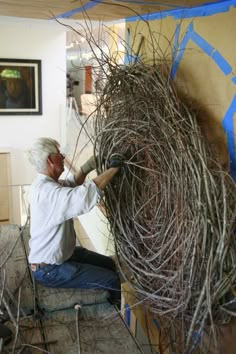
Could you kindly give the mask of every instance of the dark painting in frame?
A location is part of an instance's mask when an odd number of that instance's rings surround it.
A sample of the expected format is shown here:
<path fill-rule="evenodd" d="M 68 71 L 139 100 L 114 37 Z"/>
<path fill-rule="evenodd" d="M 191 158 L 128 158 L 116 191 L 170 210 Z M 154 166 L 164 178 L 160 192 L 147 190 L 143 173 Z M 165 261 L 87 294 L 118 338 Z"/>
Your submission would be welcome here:
<path fill-rule="evenodd" d="M 41 64 L 41 60 L 8 59 L 0 58 L 0 115 L 42 115 L 42 109 Z"/>

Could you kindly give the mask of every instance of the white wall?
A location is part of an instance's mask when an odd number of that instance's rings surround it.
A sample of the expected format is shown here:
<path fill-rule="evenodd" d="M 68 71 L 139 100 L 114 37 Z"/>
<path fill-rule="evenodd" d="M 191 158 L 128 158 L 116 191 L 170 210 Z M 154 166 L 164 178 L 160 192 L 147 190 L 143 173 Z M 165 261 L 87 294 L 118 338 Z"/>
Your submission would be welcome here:
<path fill-rule="evenodd" d="M 33 169 L 27 160 L 25 150 L 29 148 L 34 139 L 41 136 L 50 136 L 60 141 L 60 116 L 66 103 L 66 28 L 54 21 L 48 20 L 49 21 L 0 17 L 0 58 L 27 59 L 40 59 L 42 62 L 42 98 L 43 114 L 39 116 L 35 115 L 29 116 L 6 116 L 0 115 L 0 151 L 10 151 L 11 155 L 11 183 L 15 185 L 30 184 L 35 174 Z M 12 221 L 18 223 L 18 218 L 16 210 Z M 13 195 L 14 203 L 17 203 L 17 196 Z"/>

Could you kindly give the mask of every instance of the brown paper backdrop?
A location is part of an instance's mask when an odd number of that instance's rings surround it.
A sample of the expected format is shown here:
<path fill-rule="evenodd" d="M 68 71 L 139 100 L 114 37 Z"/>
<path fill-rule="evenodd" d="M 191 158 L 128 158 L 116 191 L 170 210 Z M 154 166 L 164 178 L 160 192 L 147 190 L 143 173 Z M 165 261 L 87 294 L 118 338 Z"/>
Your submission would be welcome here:
<path fill-rule="evenodd" d="M 199 110 L 199 117 L 200 123 L 209 142 L 213 144 L 216 149 L 221 161 L 223 165 L 228 166 L 228 159 L 227 138 L 222 126 L 222 120 L 236 93 L 236 86 L 231 79 L 236 75 L 236 50 L 235 46 L 236 30 L 236 9 L 232 7 L 229 11 L 209 16 L 175 20 L 171 17 L 145 22 L 140 20 L 135 22 L 127 22 L 127 28 L 130 32 L 130 43 L 133 50 L 133 54 L 136 53 L 140 40 L 142 34 L 145 38 L 140 51 L 140 56 L 144 62 L 153 63 L 153 56 L 150 33 L 155 33 L 156 47 L 157 51 L 156 55 L 156 59 L 165 57 L 171 63 L 172 59 L 175 33 L 177 23 L 180 28 L 178 40 L 179 45 L 185 36 L 190 24 L 192 31 L 198 35 L 209 45 L 213 47 L 213 52 L 216 49 L 232 68 L 232 70 L 229 74 L 225 75 L 212 58 L 203 51 L 190 37 L 184 49 L 176 74 L 174 78 L 174 82 L 179 92 L 187 98 L 187 102 L 195 107 Z M 178 55 L 182 50 L 177 50 L 176 54 Z"/>

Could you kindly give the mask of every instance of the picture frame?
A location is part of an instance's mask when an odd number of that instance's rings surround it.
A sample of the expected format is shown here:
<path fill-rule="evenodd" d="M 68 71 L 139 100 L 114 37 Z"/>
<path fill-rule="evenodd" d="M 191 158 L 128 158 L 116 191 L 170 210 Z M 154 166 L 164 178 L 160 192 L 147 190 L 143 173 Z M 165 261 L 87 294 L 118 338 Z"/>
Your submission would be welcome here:
<path fill-rule="evenodd" d="M 0 58 L 0 115 L 42 115 L 42 95 L 41 72 L 41 60 L 21 59 L 12 59 Z"/>

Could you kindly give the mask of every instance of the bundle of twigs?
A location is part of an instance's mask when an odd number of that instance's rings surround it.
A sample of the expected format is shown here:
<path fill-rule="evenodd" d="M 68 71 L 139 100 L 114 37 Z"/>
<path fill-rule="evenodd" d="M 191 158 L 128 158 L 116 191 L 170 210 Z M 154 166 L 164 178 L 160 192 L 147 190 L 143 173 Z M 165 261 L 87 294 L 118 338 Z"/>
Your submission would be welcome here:
<path fill-rule="evenodd" d="M 152 312 L 166 317 L 168 322 L 181 321 L 182 341 L 187 354 L 196 343 L 193 336 L 194 331 L 198 332 L 198 341 L 206 325 L 211 325 L 211 332 L 216 339 L 214 324 L 222 324 L 231 313 L 225 305 L 236 283 L 236 241 L 234 233 L 236 210 L 236 191 L 234 182 L 228 173 L 224 171 L 214 156 L 210 146 L 200 131 L 195 114 L 179 100 L 172 86 L 165 65 L 149 66 L 136 64 L 128 66 L 110 68 L 111 72 L 99 101 L 96 119 L 96 148 L 99 152 L 100 161 L 108 160 L 114 154 L 120 154 L 124 160 L 124 166 L 107 189 L 105 197 L 106 211 L 114 236 L 117 255 L 133 274 L 133 281 L 129 279 L 130 284 L 135 288 L 141 299 L 150 306 Z M 104 171 L 106 164 L 100 163 L 99 169 Z"/>

